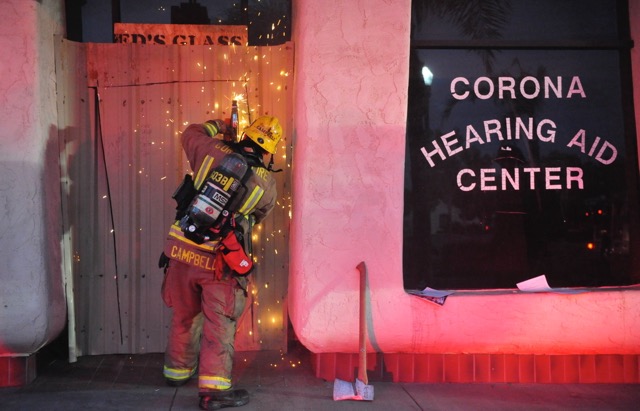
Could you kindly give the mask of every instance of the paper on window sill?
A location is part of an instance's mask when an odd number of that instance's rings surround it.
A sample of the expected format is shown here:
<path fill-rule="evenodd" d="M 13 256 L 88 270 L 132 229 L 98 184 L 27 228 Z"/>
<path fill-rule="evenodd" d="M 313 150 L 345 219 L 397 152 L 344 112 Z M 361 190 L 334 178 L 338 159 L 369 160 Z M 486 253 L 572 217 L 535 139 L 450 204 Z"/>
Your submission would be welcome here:
<path fill-rule="evenodd" d="M 541 275 L 536 277 L 517 283 L 517 287 L 520 291 L 534 293 L 546 292 L 550 292 L 564 294 L 577 294 L 582 293 L 587 291 L 583 290 L 576 289 L 558 288 L 552 288 L 549 286 L 545 275 Z"/>
<path fill-rule="evenodd" d="M 448 295 L 453 294 L 453 291 L 445 291 L 437 290 L 426 287 L 423 291 L 412 290 L 408 290 L 409 294 L 415 295 L 440 306 L 444 305 L 445 302 Z"/>
<path fill-rule="evenodd" d="M 435 297 L 445 297 L 453 293 L 453 291 L 445 291 L 432 289 L 428 287 L 425 288 L 425 289 L 419 292 L 419 296 L 420 295 Z"/>

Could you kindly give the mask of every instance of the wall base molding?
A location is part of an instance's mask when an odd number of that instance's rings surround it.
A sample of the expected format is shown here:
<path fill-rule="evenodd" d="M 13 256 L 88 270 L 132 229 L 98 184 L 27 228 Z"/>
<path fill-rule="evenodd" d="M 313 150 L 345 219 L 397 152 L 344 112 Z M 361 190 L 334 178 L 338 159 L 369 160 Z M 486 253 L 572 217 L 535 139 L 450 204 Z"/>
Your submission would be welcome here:
<path fill-rule="evenodd" d="M 527 354 L 451 354 L 369 353 L 367 357 L 367 372 L 370 380 L 415 383 L 606 383 L 640 383 L 640 354 L 539 355 Z M 328 380 L 340 379 L 352 381 L 356 374 L 358 365 L 358 354 L 334 353 L 311 353 L 312 364 L 316 377 Z"/>
<path fill-rule="evenodd" d="M 32 354 L 28 356 L 10 357 L 0 357 L 0 387 L 19 387 L 27 385 L 35 379 L 37 374 L 36 369 L 36 356 Z"/>

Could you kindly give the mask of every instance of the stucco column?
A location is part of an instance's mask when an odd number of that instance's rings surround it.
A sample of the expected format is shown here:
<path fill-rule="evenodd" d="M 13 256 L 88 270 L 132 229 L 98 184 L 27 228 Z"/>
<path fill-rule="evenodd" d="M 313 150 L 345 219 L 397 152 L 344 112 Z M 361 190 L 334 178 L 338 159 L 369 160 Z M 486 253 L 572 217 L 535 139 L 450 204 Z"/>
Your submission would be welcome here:
<path fill-rule="evenodd" d="M 409 51 L 410 1 L 325 1 L 299 0 L 293 2 L 294 15 L 293 39 L 296 47 L 295 74 L 293 216 L 291 238 L 290 290 L 292 322 L 303 342 L 314 351 L 333 349 L 315 337 L 326 331 L 333 334 L 337 331 L 357 349 L 358 263 L 364 260 L 369 268 L 371 287 L 378 289 L 376 298 L 390 301 L 404 299 L 402 281 L 402 234 L 405 140 Z"/>
<path fill-rule="evenodd" d="M 0 224 L 0 352 L 1 367 L 15 370 L 15 375 L 10 375 L 8 385 L 21 385 L 35 376 L 34 362 L 29 360 L 29 356 L 58 335 L 64 326 L 66 312 L 60 265 L 60 179 L 56 105 L 56 93 L 54 47 L 54 35 L 63 33 L 63 0 L 26 1 L 22 0 L 5 0 L 0 3 L 0 13 L 3 17 L 3 23 L 0 27 L 0 48 L 4 56 L 1 63 L 0 91 L 0 198 L 2 213 Z"/>

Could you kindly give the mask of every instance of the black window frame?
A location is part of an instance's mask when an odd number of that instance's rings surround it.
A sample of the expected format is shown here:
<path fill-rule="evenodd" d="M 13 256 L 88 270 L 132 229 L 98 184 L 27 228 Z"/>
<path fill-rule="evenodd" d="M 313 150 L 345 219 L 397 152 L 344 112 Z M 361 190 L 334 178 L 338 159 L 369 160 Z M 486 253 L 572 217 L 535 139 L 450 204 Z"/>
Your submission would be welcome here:
<path fill-rule="evenodd" d="M 412 103 L 416 103 L 416 94 L 412 92 L 412 87 L 421 87 L 423 79 L 418 66 L 417 50 L 483 50 L 489 52 L 500 50 L 532 50 L 536 51 L 555 50 L 567 50 L 578 51 L 601 50 L 617 51 L 620 63 L 619 68 L 621 100 L 620 104 L 623 115 L 624 138 L 626 154 L 626 175 L 628 186 L 627 193 L 629 204 L 636 206 L 640 203 L 640 175 L 638 171 L 638 146 L 636 130 L 631 61 L 631 49 L 635 46 L 630 33 L 629 11 L 628 0 L 615 0 L 617 15 L 617 39 L 576 40 L 572 39 L 546 40 L 542 41 L 530 40 L 486 39 L 451 40 L 415 40 L 412 32 L 410 47 L 410 60 L 409 103 L 407 125 L 407 166 L 405 170 L 405 179 L 411 180 L 411 184 L 418 186 L 427 182 L 420 182 L 411 172 L 410 165 L 421 161 L 422 154 L 410 145 L 409 139 L 412 132 L 412 122 L 421 115 L 412 108 Z M 420 273 L 420 266 L 427 267 L 429 257 L 408 245 L 407 227 L 415 233 L 426 232 L 429 228 L 429 223 L 417 220 L 411 224 L 406 217 L 416 210 L 410 210 L 412 192 L 405 181 L 405 227 L 403 253 L 404 289 L 421 289 L 430 285 Z M 640 214 L 637 207 L 633 207 L 634 211 L 629 213 L 630 238 L 629 245 L 629 277 L 625 283 L 611 285 L 626 285 L 640 282 Z M 480 289 L 485 287 L 466 287 L 461 284 L 447 289 L 468 290 Z M 421 122 L 428 128 L 428 119 L 421 118 Z M 412 19 L 415 19 L 414 0 L 412 4 Z M 415 29 L 414 20 L 411 29 Z"/>

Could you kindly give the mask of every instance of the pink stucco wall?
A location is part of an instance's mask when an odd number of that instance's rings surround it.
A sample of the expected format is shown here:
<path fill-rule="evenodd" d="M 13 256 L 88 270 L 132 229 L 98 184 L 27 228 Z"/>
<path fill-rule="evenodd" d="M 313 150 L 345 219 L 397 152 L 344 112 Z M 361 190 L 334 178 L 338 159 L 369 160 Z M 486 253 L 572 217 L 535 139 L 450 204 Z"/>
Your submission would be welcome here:
<path fill-rule="evenodd" d="M 296 48 L 295 73 L 293 219 L 291 227 L 290 315 L 297 337 L 313 352 L 358 352 L 358 262 L 366 261 L 369 271 L 371 348 L 384 352 L 483 353 L 487 352 L 564 354 L 573 353 L 640 353 L 640 290 L 607 289 L 574 295 L 518 293 L 514 290 L 453 294 L 442 308 L 404 293 L 402 277 L 402 231 L 406 106 L 407 102 L 410 0 L 330 1 L 294 0 L 294 40 Z M 638 0 L 631 0 L 633 14 L 638 23 Z"/>
<path fill-rule="evenodd" d="M 62 0 L 42 2 L 15 0 L 0 1 L 0 14 L 4 21 L 0 28 L 0 48 L 5 56 L 0 62 L 0 98 L 0 200 L 2 211 L 0 228 L 0 356 L 12 356 L 32 354 L 60 333 L 65 324 L 66 309 L 60 265 L 60 179 L 58 159 L 58 142 L 56 110 L 54 35 L 63 33 L 64 9 Z"/>

